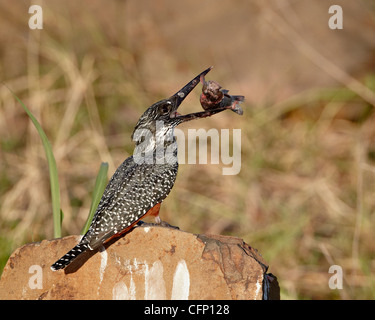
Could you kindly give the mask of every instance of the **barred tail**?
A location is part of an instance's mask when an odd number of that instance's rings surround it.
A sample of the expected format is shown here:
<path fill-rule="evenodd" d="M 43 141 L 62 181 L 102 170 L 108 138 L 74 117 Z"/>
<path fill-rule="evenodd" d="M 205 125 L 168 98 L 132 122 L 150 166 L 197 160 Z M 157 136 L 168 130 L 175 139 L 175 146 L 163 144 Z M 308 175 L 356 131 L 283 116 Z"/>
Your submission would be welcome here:
<path fill-rule="evenodd" d="M 61 258 L 54 263 L 51 267 L 51 270 L 54 271 L 65 268 L 67 266 L 82 253 L 88 249 L 88 244 L 84 243 L 80 243 L 77 245 L 67 253 Z"/>

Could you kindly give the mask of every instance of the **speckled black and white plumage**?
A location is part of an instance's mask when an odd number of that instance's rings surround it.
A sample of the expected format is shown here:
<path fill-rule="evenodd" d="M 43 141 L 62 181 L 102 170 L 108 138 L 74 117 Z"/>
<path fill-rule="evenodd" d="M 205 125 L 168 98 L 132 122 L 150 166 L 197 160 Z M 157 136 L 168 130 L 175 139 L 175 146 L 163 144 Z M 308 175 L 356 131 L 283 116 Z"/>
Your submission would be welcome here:
<path fill-rule="evenodd" d="M 196 77 L 178 92 L 168 99 L 162 100 L 149 107 L 139 119 L 132 136 L 136 143 L 135 153 L 128 158 L 119 166 L 110 180 L 103 194 L 88 232 L 84 235 L 79 244 L 52 265 L 51 270 L 63 269 L 85 250 L 94 250 L 102 246 L 105 241 L 131 226 L 140 219 L 151 209 L 162 202 L 169 194 L 175 182 L 178 169 L 177 154 L 177 144 L 173 134 L 174 127 L 183 122 L 205 117 L 223 111 L 224 109 L 213 110 L 181 116 L 177 113 L 177 109 L 183 100 L 199 82 L 199 77 L 208 72 L 209 68 Z"/>
<path fill-rule="evenodd" d="M 141 218 L 151 209 L 157 204 L 162 202 L 170 192 L 174 184 L 178 169 L 178 165 L 177 161 L 174 165 L 164 164 L 136 164 L 132 155 L 122 163 L 111 179 L 101 199 L 89 230 L 82 240 L 88 243 L 89 249 L 95 249 L 102 244 L 105 240 L 124 229 L 128 227 Z"/>

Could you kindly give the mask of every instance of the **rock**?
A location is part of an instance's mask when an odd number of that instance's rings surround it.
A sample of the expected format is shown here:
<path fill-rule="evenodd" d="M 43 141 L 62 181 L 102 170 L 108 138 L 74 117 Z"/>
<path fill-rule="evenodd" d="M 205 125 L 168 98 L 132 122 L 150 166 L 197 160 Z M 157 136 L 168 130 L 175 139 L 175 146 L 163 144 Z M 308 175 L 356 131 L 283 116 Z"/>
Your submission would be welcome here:
<path fill-rule="evenodd" d="M 170 228 L 146 226 L 136 228 L 124 236 L 108 244 L 99 251 L 89 252 L 76 260 L 64 270 L 52 271 L 49 266 L 79 242 L 80 236 L 69 236 L 64 238 L 27 244 L 17 249 L 10 257 L 4 269 L 0 282 L 0 299 L 182 299 L 246 299 L 279 298 L 279 291 L 276 278 L 271 274 L 266 274 L 268 266 L 260 255 L 255 250 L 238 238 L 225 236 L 205 235 L 196 235 Z"/>

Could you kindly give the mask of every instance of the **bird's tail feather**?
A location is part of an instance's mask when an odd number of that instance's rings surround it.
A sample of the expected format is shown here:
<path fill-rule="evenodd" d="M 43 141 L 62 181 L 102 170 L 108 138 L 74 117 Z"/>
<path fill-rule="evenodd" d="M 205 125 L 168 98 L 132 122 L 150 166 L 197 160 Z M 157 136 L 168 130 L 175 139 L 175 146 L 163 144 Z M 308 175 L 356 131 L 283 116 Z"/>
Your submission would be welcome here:
<path fill-rule="evenodd" d="M 61 269 L 63 269 L 67 266 L 82 253 L 86 251 L 89 247 L 88 244 L 84 243 L 80 243 L 77 245 L 62 257 L 54 263 L 50 268 L 54 271 Z"/>

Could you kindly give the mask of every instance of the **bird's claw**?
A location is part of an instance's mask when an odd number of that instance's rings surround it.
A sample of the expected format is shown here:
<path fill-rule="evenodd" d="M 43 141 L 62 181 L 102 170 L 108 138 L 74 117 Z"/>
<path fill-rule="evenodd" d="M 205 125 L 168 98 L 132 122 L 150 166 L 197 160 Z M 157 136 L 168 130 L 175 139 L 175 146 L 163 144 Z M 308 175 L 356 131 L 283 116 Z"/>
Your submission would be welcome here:
<path fill-rule="evenodd" d="M 180 229 L 179 227 L 170 225 L 170 224 L 164 221 L 160 221 L 160 223 L 147 223 L 143 221 L 139 221 L 138 223 L 137 221 L 137 226 L 140 227 L 149 227 L 158 226 L 163 227 L 170 228 L 178 230 Z"/>

